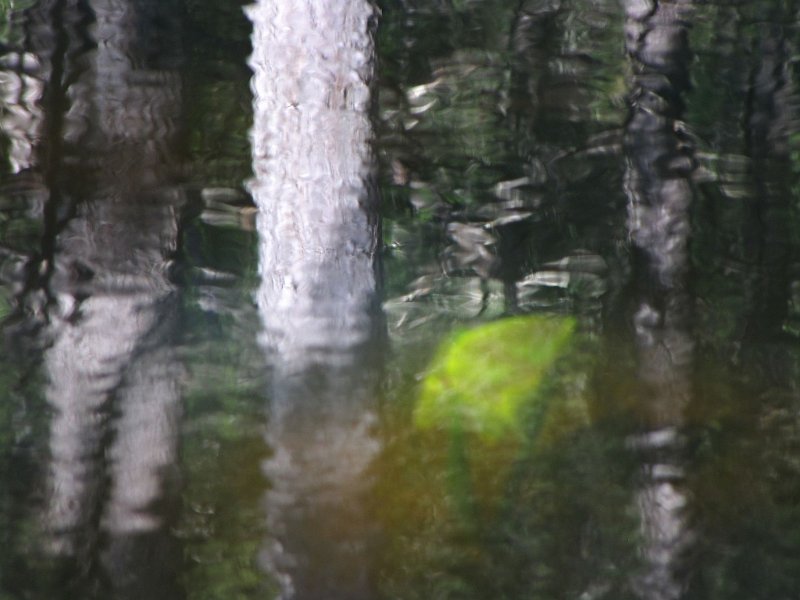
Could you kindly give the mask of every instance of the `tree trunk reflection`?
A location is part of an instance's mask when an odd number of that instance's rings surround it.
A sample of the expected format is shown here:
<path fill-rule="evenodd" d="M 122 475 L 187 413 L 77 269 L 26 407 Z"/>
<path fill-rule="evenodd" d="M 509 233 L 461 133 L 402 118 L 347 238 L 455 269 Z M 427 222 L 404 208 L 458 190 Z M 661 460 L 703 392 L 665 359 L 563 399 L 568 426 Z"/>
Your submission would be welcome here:
<path fill-rule="evenodd" d="M 636 275 L 640 287 L 632 317 L 641 379 L 645 429 L 630 442 L 642 455 L 641 485 L 637 493 L 642 524 L 644 568 L 632 583 L 638 596 L 649 600 L 672 600 L 682 597 L 685 585 L 681 573 L 681 561 L 692 540 L 687 514 L 687 497 L 681 439 L 684 411 L 690 399 L 693 340 L 689 331 L 691 303 L 688 287 L 690 218 L 689 209 L 693 195 L 689 177 L 694 166 L 693 154 L 681 134 L 682 95 L 689 86 L 688 24 L 692 7 L 690 0 L 675 2 L 626 2 L 626 44 L 633 68 L 630 114 L 625 133 L 627 163 L 625 189 L 628 200 L 629 229 L 638 265 Z"/>
<path fill-rule="evenodd" d="M 263 342 L 272 371 L 271 398 L 267 439 L 274 453 L 264 466 L 272 487 L 267 499 L 267 515 L 271 538 L 264 553 L 266 568 L 278 578 L 284 598 L 371 598 L 370 567 L 372 528 L 364 512 L 363 495 L 369 485 L 368 467 L 380 448 L 373 432 L 376 403 L 376 347 L 383 335 L 379 304 L 379 227 L 373 178 L 372 131 L 369 115 L 374 52 L 372 33 L 374 7 L 365 0 L 336 3 L 313 0 L 291 3 L 264 0 L 247 10 L 254 26 L 252 57 L 255 124 L 252 132 L 254 180 L 251 189 L 259 209 L 258 223 L 261 283 L 257 300 L 263 320 Z"/>
<path fill-rule="evenodd" d="M 106 0 L 82 2 L 43 2 L 28 14 L 29 57 L 38 65 L 45 91 L 43 120 L 48 135 L 15 168 L 41 168 L 48 196 L 42 212 L 45 223 L 40 255 L 30 259 L 28 284 L 21 297 L 30 314 L 39 316 L 48 384 L 44 393 L 51 408 L 47 496 L 43 522 L 49 554 L 80 566 L 67 585 L 78 596 L 103 587 L 113 598 L 180 598 L 175 578 L 179 551 L 169 530 L 177 504 L 175 472 L 180 411 L 179 365 L 171 344 L 177 312 L 177 293 L 167 274 L 178 243 L 179 213 L 184 199 L 169 180 L 181 95 L 174 50 L 158 54 L 164 41 L 174 48 L 176 27 L 168 4 Z M 38 143 L 41 129 L 35 121 L 28 137 Z M 143 33 L 158 31 L 147 40 Z"/>

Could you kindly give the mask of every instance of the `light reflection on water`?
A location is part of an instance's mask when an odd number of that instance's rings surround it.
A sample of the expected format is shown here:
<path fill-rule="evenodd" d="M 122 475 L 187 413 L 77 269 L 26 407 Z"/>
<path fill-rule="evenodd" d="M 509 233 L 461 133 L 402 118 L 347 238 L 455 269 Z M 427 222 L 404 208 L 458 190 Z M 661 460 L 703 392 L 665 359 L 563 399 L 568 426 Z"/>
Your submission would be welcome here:
<path fill-rule="evenodd" d="M 799 585 L 798 336 L 800 313 L 796 234 L 796 8 L 785 2 L 502 1 L 341 3 L 260 1 L 246 9 L 200 0 L 165 2 L 42 0 L 0 29 L 0 128 L 5 155 L 0 180 L 0 306 L 6 335 L 0 374 L 0 598 L 209 598 L 793 598 Z M 576 318 L 577 334 L 520 411 L 515 436 L 489 441 L 453 426 L 418 430 L 412 416 L 437 347 L 452 331 L 522 314 Z M 498 390 L 513 383 L 493 372 L 487 355 L 482 375 Z"/>

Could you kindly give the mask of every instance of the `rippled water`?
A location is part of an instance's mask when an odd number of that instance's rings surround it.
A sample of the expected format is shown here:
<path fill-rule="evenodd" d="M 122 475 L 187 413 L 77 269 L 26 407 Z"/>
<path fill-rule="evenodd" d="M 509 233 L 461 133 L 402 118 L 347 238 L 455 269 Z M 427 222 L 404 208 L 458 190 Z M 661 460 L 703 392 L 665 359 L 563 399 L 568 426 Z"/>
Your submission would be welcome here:
<path fill-rule="evenodd" d="M 0 599 L 542 599 L 795 599 L 800 593 L 800 356 L 798 5 L 794 1 L 522 0 L 261 1 L 251 5 L 194 0 L 0 0 L 0 503 Z"/>

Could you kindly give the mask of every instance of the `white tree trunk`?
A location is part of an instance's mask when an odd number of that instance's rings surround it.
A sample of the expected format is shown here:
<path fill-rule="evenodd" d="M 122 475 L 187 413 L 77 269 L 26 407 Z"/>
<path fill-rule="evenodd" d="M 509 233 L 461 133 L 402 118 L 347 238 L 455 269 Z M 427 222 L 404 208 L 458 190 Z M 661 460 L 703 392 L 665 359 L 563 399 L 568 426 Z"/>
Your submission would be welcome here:
<path fill-rule="evenodd" d="M 369 115 L 374 56 L 372 25 L 376 9 L 366 0 L 299 0 L 295 2 L 263 0 L 247 10 L 253 26 L 252 82 L 255 118 L 252 134 L 254 180 L 250 186 L 259 210 L 258 223 L 261 283 L 256 300 L 264 323 L 263 342 L 272 371 L 271 399 L 267 439 L 275 455 L 265 465 L 271 485 L 267 507 L 271 539 L 263 556 L 269 571 L 279 578 L 284 598 L 368 598 L 369 529 L 360 499 L 367 486 L 367 468 L 380 447 L 371 431 L 376 401 L 371 349 L 380 335 L 378 263 L 379 230 L 373 177 L 372 132 Z"/>

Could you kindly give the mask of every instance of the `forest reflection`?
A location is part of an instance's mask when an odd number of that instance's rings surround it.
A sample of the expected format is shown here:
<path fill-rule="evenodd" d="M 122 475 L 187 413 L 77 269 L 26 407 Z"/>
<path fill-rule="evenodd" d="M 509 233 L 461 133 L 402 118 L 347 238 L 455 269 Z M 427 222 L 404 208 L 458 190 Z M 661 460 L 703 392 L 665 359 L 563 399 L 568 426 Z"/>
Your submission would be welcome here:
<path fill-rule="evenodd" d="M 215 2 L 206 0 L 18 0 L 0 23 L 0 313 L 0 598 L 232 598 L 693 600 L 794 598 L 800 582 L 800 385 L 800 277 L 798 219 L 798 7 L 794 0 L 724 2 L 683 0 L 392 0 Z"/>

